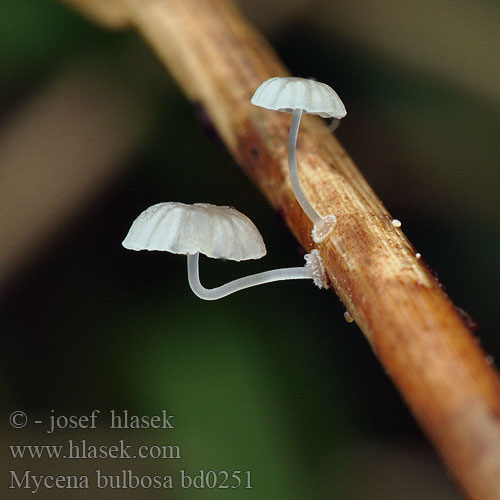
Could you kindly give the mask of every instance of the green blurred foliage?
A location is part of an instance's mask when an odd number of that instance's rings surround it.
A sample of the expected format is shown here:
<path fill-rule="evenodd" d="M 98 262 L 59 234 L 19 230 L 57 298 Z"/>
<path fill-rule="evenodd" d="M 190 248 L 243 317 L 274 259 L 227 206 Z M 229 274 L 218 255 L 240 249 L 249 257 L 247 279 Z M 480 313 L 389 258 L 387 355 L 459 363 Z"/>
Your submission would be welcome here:
<path fill-rule="evenodd" d="M 2 72 L 2 77 L 0 81 L 1 88 L 11 88 L 19 85 L 24 86 L 33 82 L 45 73 L 48 74 L 54 71 L 63 60 L 78 57 L 83 51 L 96 49 L 109 38 L 100 30 L 90 24 L 82 22 L 78 15 L 54 2 L 45 0 L 33 1 L 1 0 L 0 5 L 0 66 L 10 70 Z"/>

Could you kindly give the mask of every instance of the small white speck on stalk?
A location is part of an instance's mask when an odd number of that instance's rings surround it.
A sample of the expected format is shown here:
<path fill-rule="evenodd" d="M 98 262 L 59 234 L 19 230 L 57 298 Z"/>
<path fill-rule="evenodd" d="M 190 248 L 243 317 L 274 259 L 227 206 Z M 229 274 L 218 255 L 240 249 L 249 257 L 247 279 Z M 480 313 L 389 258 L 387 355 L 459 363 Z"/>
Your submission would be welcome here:
<path fill-rule="evenodd" d="M 351 323 L 354 321 L 354 320 L 349 312 L 350 311 L 345 311 L 344 314 L 344 318 L 346 322 Z"/>

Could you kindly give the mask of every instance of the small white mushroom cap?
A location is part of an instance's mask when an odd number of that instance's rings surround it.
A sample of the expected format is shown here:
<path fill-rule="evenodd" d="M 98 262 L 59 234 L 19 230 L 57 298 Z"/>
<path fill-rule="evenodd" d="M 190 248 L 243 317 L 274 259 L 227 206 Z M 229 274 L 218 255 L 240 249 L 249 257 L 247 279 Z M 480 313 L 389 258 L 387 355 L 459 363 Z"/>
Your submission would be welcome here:
<path fill-rule="evenodd" d="M 260 233 L 251 220 L 242 213 L 231 207 L 200 203 L 189 205 L 177 202 L 166 202 L 154 205 L 142 212 L 133 223 L 127 235 L 122 244 L 125 248 L 133 250 L 149 250 L 166 251 L 177 254 L 193 255 L 199 252 L 211 258 L 224 259 L 238 261 L 262 258 L 266 253 L 265 245 Z"/>
<path fill-rule="evenodd" d="M 251 100 L 252 104 L 268 109 L 291 113 L 296 109 L 301 109 L 310 114 L 316 114 L 324 118 L 343 118 L 346 114 L 346 109 L 337 93 L 329 86 L 323 83 L 313 80 L 296 77 L 273 77 L 260 85 L 254 94 Z"/>

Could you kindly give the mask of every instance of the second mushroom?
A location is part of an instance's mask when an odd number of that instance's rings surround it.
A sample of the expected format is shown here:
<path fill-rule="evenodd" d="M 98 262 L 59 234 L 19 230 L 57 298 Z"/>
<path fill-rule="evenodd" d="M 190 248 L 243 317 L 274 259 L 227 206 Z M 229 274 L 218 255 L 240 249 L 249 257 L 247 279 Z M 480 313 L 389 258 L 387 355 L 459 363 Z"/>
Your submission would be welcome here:
<path fill-rule="evenodd" d="M 298 279 L 311 279 L 319 288 L 327 288 L 323 264 L 318 251 L 314 250 L 305 256 L 306 263 L 304 267 L 284 268 L 267 271 L 241 278 L 212 289 L 207 289 L 201 284 L 199 276 L 199 257 L 200 253 L 212 258 L 238 261 L 262 258 L 266 253 L 265 244 L 259 232 L 250 219 L 234 208 L 200 203 L 189 205 L 177 202 L 166 202 L 149 207 L 136 218 L 122 244 L 125 248 L 133 250 L 155 250 L 187 255 L 188 279 L 192 291 L 199 297 L 206 300 L 215 300 L 247 288 L 276 281 Z"/>
<path fill-rule="evenodd" d="M 324 240 L 334 228 L 337 219 L 333 213 L 321 217 L 312 206 L 303 192 L 299 180 L 296 156 L 296 149 L 297 137 L 301 119 L 303 113 L 315 114 L 325 118 L 342 119 L 346 114 L 346 110 L 340 98 L 331 87 L 323 83 L 313 80 L 295 77 L 274 77 L 261 84 L 255 92 L 251 101 L 255 105 L 268 109 L 291 113 L 293 115 L 289 133 L 288 146 L 288 160 L 291 184 L 296 198 L 301 207 L 314 224 L 312 235 L 314 241 L 318 243 Z"/>

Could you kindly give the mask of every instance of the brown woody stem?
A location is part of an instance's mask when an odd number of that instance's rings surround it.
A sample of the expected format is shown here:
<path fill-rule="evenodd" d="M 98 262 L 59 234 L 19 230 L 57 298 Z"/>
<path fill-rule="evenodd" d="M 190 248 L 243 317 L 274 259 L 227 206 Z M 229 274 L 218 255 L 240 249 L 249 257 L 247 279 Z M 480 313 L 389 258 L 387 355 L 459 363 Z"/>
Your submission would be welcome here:
<path fill-rule="evenodd" d="M 476 500 L 498 499 L 500 494 L 500 384 L 498 376 L 438 283 L 430 274 L 401 230 L 393 226 L 391 217 L 341 146 L 319 118 L 308 115 L 303 118 L 297 152 L 300 164 L 301 185 L 319 213 L 337 215 L 338 223 L 332 234 L 318 246 L 333 287 L 356 321 L 416 417 L 469 497 Z M 113 0 L 109 14 L 104 12 L 106 3 L 93 0 L 66 0 L 95 15 L 98 20 L 113 27 L 135 25 L 143 35 L 190 98 L 202 104 L 231 153 L 273 206 L 283 214 L 291 230 L 308 252 L 314 247 L 311 237 L 312 224 L 295 200 L 288 175 L 287 144 L 290 115 L 251 106 L 250 99 L 259 84 L 272 76 L 286 76 L 288 72 L 271 48 L 241 16 L 232 3 L 226 0 Z"/>

